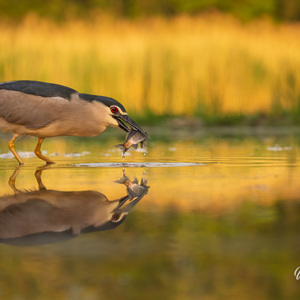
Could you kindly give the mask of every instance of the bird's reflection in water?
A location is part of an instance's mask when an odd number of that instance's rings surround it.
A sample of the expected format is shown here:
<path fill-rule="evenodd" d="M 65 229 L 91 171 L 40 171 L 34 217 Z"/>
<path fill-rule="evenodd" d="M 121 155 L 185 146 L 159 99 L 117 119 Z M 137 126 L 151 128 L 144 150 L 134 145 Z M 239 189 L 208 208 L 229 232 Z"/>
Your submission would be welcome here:
<path fill-rule="evenodd" d="M 47 190 L 41 181 L 42 170 L 36 170 L 35 175 L 39 189 L 32 191 L 21 191 L 16 188 L 15 181 L 20 170 L 18 167 L 11 177 L 9 183 L 15 194 L 13 195 L 0 197 L 0 242 L 5 243 L 19 245 L 32 245 L 59 242 L 78 236 L 79 234 L 97 231 L 110 230 L 120 225 L 126 218 L 131 209 L 147 194 L 149 187 L 146 180 L 141 180 L 139 184 L 136 178 L 133 182 L 123 174 L 122 178 L 115 182 L 124 184 L 126 187 L 126 195 L 116 200 L 109 201 L 106 196 L 97 191 L 67 191 Z"/>

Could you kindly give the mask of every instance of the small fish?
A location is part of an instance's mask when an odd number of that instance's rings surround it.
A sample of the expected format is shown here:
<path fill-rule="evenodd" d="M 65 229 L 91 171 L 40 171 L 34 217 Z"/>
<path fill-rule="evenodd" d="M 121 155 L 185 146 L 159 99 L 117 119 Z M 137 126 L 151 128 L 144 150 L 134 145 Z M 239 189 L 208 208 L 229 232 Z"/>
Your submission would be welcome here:
<path fill-rule="evenodd" d="M 131 130 L 127 136 L 126 141 L 126 142 L 122 144 L 116 145 L 114 147 L 121 149 L 123 153 L 123 157 L 124 159 L 124 155 L 128 150 L 131 146 L 135 149 L 137 149 L 138 145 L 139 142 L 141 146 L 141 148 L 146 147 L 147 147 L 147 145 L 146 141 L 148 140 L 147 133 L 145 135 L 140 132 L 136 130 Z"/>

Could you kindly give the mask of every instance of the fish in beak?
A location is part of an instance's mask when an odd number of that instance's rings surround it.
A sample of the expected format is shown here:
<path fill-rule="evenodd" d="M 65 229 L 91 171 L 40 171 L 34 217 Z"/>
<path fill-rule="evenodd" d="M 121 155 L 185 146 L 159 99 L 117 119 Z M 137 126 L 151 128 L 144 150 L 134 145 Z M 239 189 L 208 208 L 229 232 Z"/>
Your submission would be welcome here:
<path fill-rule="evenodd" d="M 119 125 L 118 126 L 118 127 L 127 132 L 130 132 L 132 128 L 138 131 L 142 134 L 148 139 L 148 136 L 146 132 L 136 123 L 126 114 L 122 115 L 120 114 L 117 116 L 113 116 L 117 121 Z M 129 124 L 129 128 L 128 126 Z"/>

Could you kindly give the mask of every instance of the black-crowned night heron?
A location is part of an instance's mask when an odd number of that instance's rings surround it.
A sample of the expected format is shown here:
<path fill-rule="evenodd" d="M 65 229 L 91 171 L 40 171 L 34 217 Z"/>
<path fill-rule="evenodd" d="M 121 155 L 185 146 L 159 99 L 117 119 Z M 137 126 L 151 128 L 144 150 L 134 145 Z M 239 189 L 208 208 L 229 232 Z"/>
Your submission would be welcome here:
<path fill-rule="evenodd" d="M 24 163 L 15 149 L 15 142 L 16 138 L 22 135 L 29 135 L 38 137 L 38 142 L 34 152 L 37 156 L 48 164 L 55 163 L 43 155 L 40 149 L 42 143 L 46 137 L 64 136 L 80 136 L 89 137 L 96 136 L 104 132 L 108 126 L 118 127 L 129 133 L 131 127 L 139 131 L 147 136 L 140 126 L 133 121 L 128 115 L 123 105 L 114 99 L 107 97 L 80 93 L 73 89 L 60 85 L 36 81 L 23 80 L 0 83 L 0 131 L 14 133 L 13 137 L 8 144 L 10 150 L 18 161 L 20 165 Z"/>

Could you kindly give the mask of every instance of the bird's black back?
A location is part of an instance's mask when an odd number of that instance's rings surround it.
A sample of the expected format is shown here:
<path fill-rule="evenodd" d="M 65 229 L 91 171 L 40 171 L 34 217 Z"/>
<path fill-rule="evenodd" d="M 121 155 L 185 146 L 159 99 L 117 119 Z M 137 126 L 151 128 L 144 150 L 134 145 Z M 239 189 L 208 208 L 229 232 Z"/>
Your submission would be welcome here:
<path fill-rule="evenodd" d="M 71 95 L 78 92 L 71 88 L 56 84 L 49 83 L 38 81 L 22 80 L 20 81 L 15 81 L 0 83 L 0 90 L 9 90 L 21 92 L 27 94 L 44 97 L 60 97 L 69 100 L 71 99 Z"/>
<path fill-rule="evenodd" d="M 39 81 L 23 80 L 18 81 L 13 81 L 0 83 L 0 90 L 7 90 L 16 91 L 31 95 L 45 97 L 59 97 L 63 98 L 67 100 L 71 100 L 72 94 L 78 94 L 81 100 L 90 102 L 94 101 L 98 101 L 104 104 L 109 107 L 112 105 L 116 105 L 120 107 L 125 113 L 126 111 L 123 105 L 116 100 L 112 98 L 104 96 L 93 95 L 87 94 L 80 94 L 75 90 L 71 88 L 57 84 L 49 83 Z"/>

